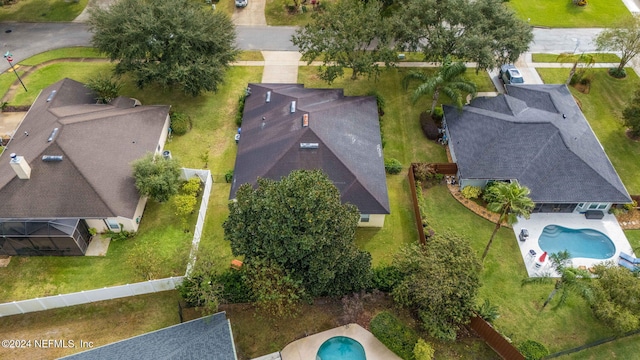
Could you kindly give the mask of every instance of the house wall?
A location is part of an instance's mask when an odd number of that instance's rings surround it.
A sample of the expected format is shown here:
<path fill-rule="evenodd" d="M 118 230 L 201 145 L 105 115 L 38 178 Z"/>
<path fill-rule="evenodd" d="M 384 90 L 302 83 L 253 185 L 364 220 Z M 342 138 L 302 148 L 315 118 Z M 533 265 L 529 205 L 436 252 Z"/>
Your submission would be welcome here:
<path fill-rule="evenodd" d="M 123 224 L 123 230 L 130 231 L 137 231 L 139 227 L 139 223 L 141 219 L 146 205 L 147 199 L 146 197 L 142 197 L 139 201 L 134 214 L 133 218 L 120 217 L 115 217 L 104 219 L 85 219 L 85 220 L 90 228 L 95 228 L 99 232 L 105 232 L 110 230 L 118 233 L 119 229 L 111 229 L 108 227 L 106 222 L 107 220 L 116 224 Z"/>
<path fill-rule="evenodd" d="M 357 226 L 360 227 L 383 227 L 386 214 L 370 214 L 369 216 L 369 220 L 370 221 L 366 222 L 359 221 Z"/>
<path fill-rule="evenodd" d="M 467 186 L 477 186 L 481 188 L 485 187 L 488 181 L 487 180 L 477 179 L 461 179 L 460 182 L 460 187 L 461 189 Z"/>
<path fill-rule="evenodd" d="M 170 117 L 171 116 L 167 115 L 165 122 L 158 145 L 159 145 L 159 150 L 155 153 L 162 153 L 164 146 L 168 136 L 168 130 L 170 126 Z"/>

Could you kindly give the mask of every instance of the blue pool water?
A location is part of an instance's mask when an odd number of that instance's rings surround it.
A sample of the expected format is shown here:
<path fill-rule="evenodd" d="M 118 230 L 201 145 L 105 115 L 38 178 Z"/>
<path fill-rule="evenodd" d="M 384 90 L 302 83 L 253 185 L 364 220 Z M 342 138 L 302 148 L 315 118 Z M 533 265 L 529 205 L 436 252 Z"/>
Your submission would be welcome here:
<path fill-rule="evenodd" d="M 541 249 L 551 254 L 566 250 L 570 253 L 571 257 L 576 258 L 608 259 L 614 255 L 616 251 L 615 246 L 609 237 L 599 231 L 591 229 L 571 229 L 556 225 L 549 225 L 544 228 L 538 241 Z"/>
<path fill-rule="evenodd" d="M 348 337 L 338 336 L 339 337 L 334 337 L 327 340 L 320 346 L 316 356 L 316 360 L 366 360 L 365 352 L 363 346 L 358 342 Z"/>

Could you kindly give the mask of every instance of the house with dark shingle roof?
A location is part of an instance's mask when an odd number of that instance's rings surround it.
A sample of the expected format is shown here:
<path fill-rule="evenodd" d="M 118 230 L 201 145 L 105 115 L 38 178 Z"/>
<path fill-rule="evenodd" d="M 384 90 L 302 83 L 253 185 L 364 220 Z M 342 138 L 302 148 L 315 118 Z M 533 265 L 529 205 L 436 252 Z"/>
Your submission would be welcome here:
<path fill-rule="evenodd" d="M 444 121 L 450 154 L 458 169 L 458 177 L 461 188 L 471 185 L 483 187 L 490 181 L 517 181 L 531 190 L 530 198 L 536 203 L 534 212 L 584 212 L 588 210 L 606 211 L 614 204 L 631 202 L 630 196 L 568 88 L 564 85 L 507 85 L 508 95 L 476 98 L 461 110 L 450 106 L 444 106 Z"/>
<path fill-rule="evenodd" d="M 113 343 L 95 348 L 62 358 L 70 360 L 103 360 L 120 359 L 159 360 L 185 359 L 196 360 L 237 360 L 232 331 L 230 322 L 226 317 L 225 311 L 213 315 L 193 320 Z M 83 346 L 77 342 L 76 347 Z"/>
<path fill-rule="evenodd" d="M 95 94 L 81 83 L 67 78 L 48 87 L 41 92 L 22 121 L 0 158 L 0 255 L 83 255 L 89 243 L 89 228 L 119 231 L 121 223 L 125 230 L 137 230 L 147 198 L 141 198 L 135 186 L 131 164 L 149 152 L 162 152 L 169 126 L 169 106 L 141 106 L 137 100 L 120 97 L 108 104 L 96 104 Z"/>
<path fill-rule="evenodd" d="M 259 177 L 278 180 L 297 169 L 322 169 L 340 192 L 342 202 L 354 204 L 361 213 L 360 226 L 383 227 L 385 215 L 390 212 L 376 99 L 370 96 L 344 96 L 342 89 L 307 89 L 301 84 L 249 84 L 250 92 L 245 101 L 241 130 L 230 198 L 235 198 L 235 193 L 242 184 L 249 183 L 255 186 Z"/>

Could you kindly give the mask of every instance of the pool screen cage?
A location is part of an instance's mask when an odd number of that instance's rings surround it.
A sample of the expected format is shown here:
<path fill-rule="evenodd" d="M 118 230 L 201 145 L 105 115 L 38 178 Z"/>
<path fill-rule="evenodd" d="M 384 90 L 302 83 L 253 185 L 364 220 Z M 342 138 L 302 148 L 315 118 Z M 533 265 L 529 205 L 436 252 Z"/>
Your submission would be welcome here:
<path fill-rule="evenodd" d="M 88 227 L 85 221 L 81 219 L 0 219 L 0 255 L 21 256 L 84 256 L 90 237 Z"/>

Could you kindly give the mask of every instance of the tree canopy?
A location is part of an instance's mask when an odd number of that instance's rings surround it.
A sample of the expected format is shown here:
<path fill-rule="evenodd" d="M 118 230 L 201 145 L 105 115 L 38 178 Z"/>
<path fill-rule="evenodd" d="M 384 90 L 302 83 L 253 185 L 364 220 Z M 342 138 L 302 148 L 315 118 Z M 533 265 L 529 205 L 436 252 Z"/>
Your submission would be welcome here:
<path fill-rule="evenodd" d="M 612 75 L 619 77 L 624 77 L 624 68 L 628 62 L 640 53 L 640 15 L 635 15 L 629 20 L 624 22 L 620 27 L 605 29 L 596 37 L 595 41 L 598 51 L 615 51 L 620 53 L 620 63 Z"/>
<path fill-rule="evenodd" d="M 394 258 L 394 265 L 404 274 L 404 278 L 394 289 L 392 293 L 395 301 L 416 311 L 424 328 L 428 331 L 431 336 L 446 340 L 455 340 L 459 325 L 466 324 L 472 315 L 476 300 L 477 293 L 480 286 L 479 277 L 480 265 L 471 248 L 468 240 L 450 232 L 437 234 L 424 246 L 417 244 L 412 244 L 400 250 Z"/>
<path fill-rule="evenodd" d="M 623 125 L 629 128 L 631 136 L 637 137 L 640 136 L 640 88 L 637 88 L 634 94 L 634 97 L 631 101 L 625 108 L 623 111 Z"/>
<path fill-rule="evenodd" d="M 592 283 L 593 295 L 593 299 L 591 306 L 596 317 L 618 332 L 624 332 L 636 329 L 640 326 L 640 281 L 636 275 L 627 269 L 616 265 L 600 265 L 595 267 L 595 273 L 597 277 Z"/>
<path fill-rule="evenodd" d="M 180 167 L 177 161 L 172 159 L 159 156 L 150 153 L 133 163 L 133 173 L 135 180 L 135 184 L 141 195 L 149 197 L 159 202 L 165 202 L 178 192 L 180 183 Z"/>
<path fill-rule="evenodd" d="M 297 46 L 309 64 L 319 58 L 324 62 L 320 70 L 320 77 L 329 83 L 344 74 L 344 68 L 350 68 L 352 73 L 351 79 L 356 79 L 359 74 L 376 75 L 380 72 L 377 62 L 383 62 L 388 65 L 392 63 L 395 58 L 395 52 L 389 44 L 389 37 L 388 26 L 381 15 L 382 4 L 378 1 L 343 0 L 335 3 L 329 3 L 325 11 L 313 13 L 310 23 L 299 29 L 292 37 L 293 44 Z"/>
<path fill-rule="evenodd" d="M 533 39 L 531 27 L 525 22 L 517 18 L 512 10 L 503 5 L 501 0 L 406 0 L 398 10 L 393 19 L 397 43 L 404 49 L 422 51 L 427 61 L 441 62 L 449 55 L 462 61 L 477 62 L 477 71 L 495 68 L 504 63 L 515 62 L 519 55 L 529 49 L 529 44 Z"/>
<path fill-rule="evenodd" d="M 212 11 L 188 0 L 165 1 L 149 0 L 120 0 L 107 9 L 96 8 L 92 10 L 89 25 L 94 34 L 92 42 L 94 47 L 107 54 L 112 61 L 117 61 L 115 69 L 116 74 L 130 73 L 139 88 L 152 84 L 158 84 L 164 87 L 180 87 L 188 94 L 195 96 L 204 91 L 216 91 L 223 79 L 226 70 L 237 54 L 235 46 L 235 29 L 228 15 L 219 11 Z"/>
<path fill-rule="evenodd" d="M 236 198 L 229 203 L 229 216 L 223 225 L 225 238 L 230 241 L 234 256 L 244 256 L 248 263 L 258 259 L 279 267 L 293 282 L 300 281 L 307 293 L 313 296 L 326 295 L 341 295 L 361 290 L 369 284 L 371 272 L 371 255 L 356 248 L 354 241 L 359 215 L 356 206 L 341 203 L 339 191 L 321 171 L 298 170 L 278 181 L 259 178 L 256 190 L 249 184 L 241 185 L 236 194 Z"/>

